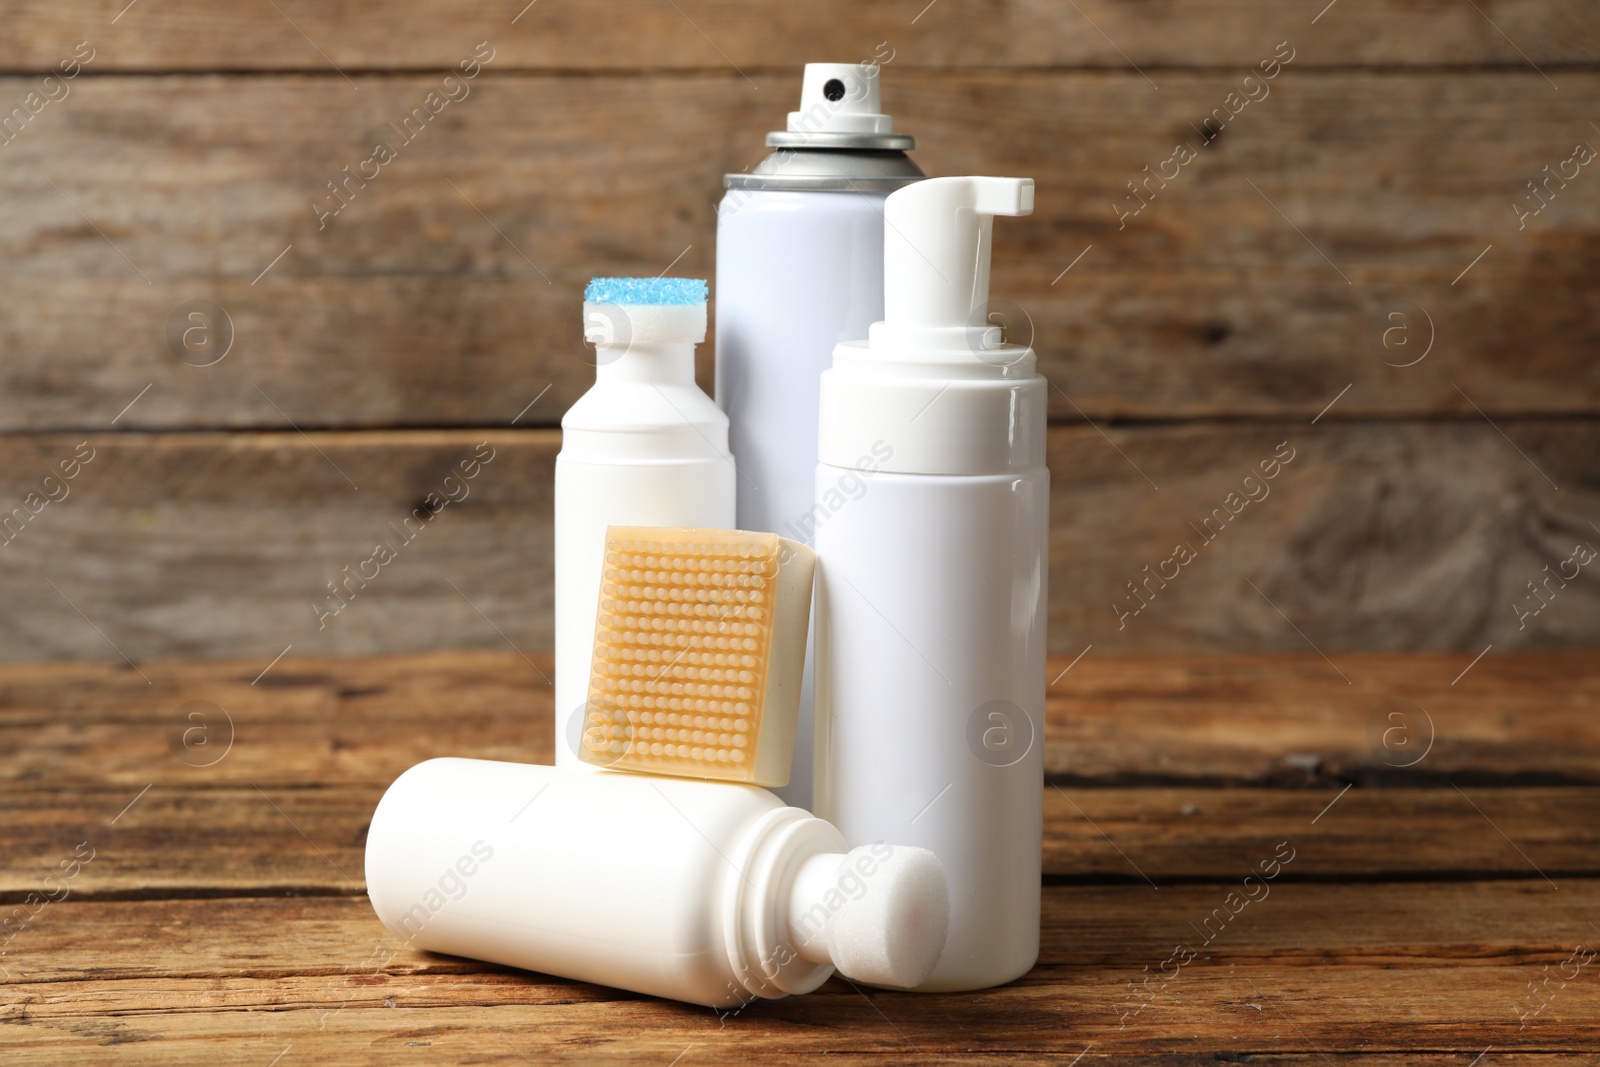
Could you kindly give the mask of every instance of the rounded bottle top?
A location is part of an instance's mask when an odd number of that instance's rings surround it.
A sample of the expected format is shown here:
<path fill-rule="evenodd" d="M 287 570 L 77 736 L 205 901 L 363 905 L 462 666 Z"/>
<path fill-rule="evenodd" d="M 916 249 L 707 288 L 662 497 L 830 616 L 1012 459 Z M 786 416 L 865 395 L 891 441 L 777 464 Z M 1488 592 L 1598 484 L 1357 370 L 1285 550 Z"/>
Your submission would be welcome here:
<path fill-rule="evenodd" d="M 935 854 L 925 848 L 877 845 L 858 847 L 845 856 L 840 872 L 855 871 L 865 888 L 858 897 L 847 897 L 827 925 L 828 952 L 837 970 L 847 978 L 880 986 L 913 988 L 926 981 L 937 963 L 946 941 L 949 921 L 949 890 L 944 868 Z"/>

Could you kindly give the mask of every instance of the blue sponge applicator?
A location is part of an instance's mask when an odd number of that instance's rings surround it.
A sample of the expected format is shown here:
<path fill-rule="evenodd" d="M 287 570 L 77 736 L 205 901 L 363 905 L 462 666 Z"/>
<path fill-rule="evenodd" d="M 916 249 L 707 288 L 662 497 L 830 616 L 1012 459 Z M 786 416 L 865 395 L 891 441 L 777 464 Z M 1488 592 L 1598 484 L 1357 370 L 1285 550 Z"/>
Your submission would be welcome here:
<path fill-rule="evenodd" d="M 651 278 L 601 278 L 590 280 L 584 295 L 585 338 L 589 343 L 613 346 L 640 343 L 699 343 L 704 340 L 707 322 L 707 284 L 705 280 L 673 277 Z"/>
<path fill-rule="evenodd" d="M 585 301 L 590 303 L 635 306 L 664 306 L 705 304 L 707 300 L 707 282 L 702 279 L 669 277 L 651 278 L 613 278 L 597 277 L 589 282 L 584 295 Z"/>

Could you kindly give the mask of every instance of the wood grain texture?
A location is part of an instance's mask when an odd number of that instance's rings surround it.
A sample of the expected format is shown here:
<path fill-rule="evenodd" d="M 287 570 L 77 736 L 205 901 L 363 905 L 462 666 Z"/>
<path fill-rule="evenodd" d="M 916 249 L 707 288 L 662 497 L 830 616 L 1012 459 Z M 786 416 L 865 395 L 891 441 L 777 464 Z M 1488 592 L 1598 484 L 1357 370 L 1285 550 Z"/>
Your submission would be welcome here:
<path fill-rule="evenodd" d="M 1350 656 L 1351 686 L 1330 681 L 1319 656 L 1052 659 L 1046 772 L 1060 780 L 1085 758 L 1106 761 L 1105 776 L 1047 789 L 1041 962 L 1024 979 L 994 991 L 940 996 L 860 991 L 836 979 L 811 996 L 760 1004 L 730 1015 L 409 949 L 385 935 L 361 895 L 361 833 L 384 780 L 423 749 L 510 758 L 548 732 L 549 700 L 530 663 L 510 651 L 344 661 L 287 658 L 255 683 L 255 663 L 151 663 L 139 674 L 104 664 L 0 665 L 0 914 L 18 907 L 80 839 L 96 849 L 63 898 L 33 913 L 0 954 L 0 1051 L 29 1063 L 79 1063 L 113 1049 L 128 1063 L 313 1062 L 626 1062 L 826 1055 L 844 1062 L 1064 1062 L 1136 1054 L 1141 1062 L 1193 1066 L 1223 1058 L 1298 1067 L 1337 1058 L 1383 1067 L 1428 1057 L 1466 1064 L 1490 1046 L 1499 1062 L 1543 1065 L 1591 1052 L 1600 1009 L 1587 966 L 1571 979 L 1544 979 L 1596 942 L 1598 789 L 1578 782 L 1600 758 L 1592 707 L 1600 663 L 1580 652 L 1486 656 L 1459 679 L 1460 657 Z M 1350 701 L 1387 707 L 1426 700 L 1441 730 L 1425 759 L 1390 782 L 1363 779 L 1352 754 L 1316 768 L 1303 755 L 1358 748 Z M 220 756 L 173 733 L 177 700 L 209 699 L 231 716 L 234 743 Z M 1230 890 L 1286 841 L 1294 852 L 1267 894 L 1219 924 Z M 1160 773 L 1174 754 L 1189 763 L 1187 786 L 1129 788 L 1110 784 L 1130 773 Z M 1564 784 L 1514 785 L 1548 772 L 1551 747 L 1565 749 Z M 1278 765 L 1298 766 L 1316 788 L 1282 788 Z M 1169 982 L 1146 978 L 1170 973 L 1175 944 L 1196 952 Z M 1352 770 L 1357 784 L 1341 795 L 1327 775 Z"/>
<path fill-rule="evenodd" d="M 1319 657 L 1144 659 L 1097 657 L 1055 662 L 1046 733 L 1045 870 L 1054 880 L 1169 883 L 1242 877 L 1285 840 L 1297 853 L 1285 881 L 1446 876 L 1566 878 L 1600 873 L 1600 729 L 1592 714 L 1600 673 L 1592 654 L 1571 652 L 1485 657 L 1458 686 L 1459 660 L 1365 654 L 1346 664 L 1360 686 L 1331 682 Z M 551 760 L 550 657 L 504 653 L 439 653 L 400 660 L 337 661 L 288 657 L 259 679 L 255 663 L 148 663 L 144 675 L 108 665 L 73 666 L 74 687 L 61 690 L 62 665 L 14 665 L 0 670 L 0 727 L 14 743 L 0 766 L 12 867 L 0 873 L 0 898 L 15 903 L 72 846 L 88 841 L 96 856 L 72 884 L 78 898 L 275 891 L 344 895 L 361 891 L 364 826 L 384 788 L 408 766 L 439 753 L 537 763 Z M 1470 815 L 1484 830 L 1461 839 L 1449 830 Z M 1163 781 L 1160 787 L 1110 788 L 1131 781 Z"/>
<path fill-rule="evenodd" d="M 354 971 L 376 942 L 395 952 L 386 974 L 512 976 L 546 987 L 550 1000 L 564 986 L 569 999 L 631 999 L 620 991 L 549 979 L 528 981 L 507 967 L 412 950 L 382 927 L 364 897 L 348 896 L 296 898 L 261 895 L 209 900 L 84 901 L 71 897 L 49 908 L 15 940 L 6 958 L 11 995 L 44 994 L 50 984 L 80 981 L 88 972 L 108 983 L 132 980 L 330 978 L 326 986 L 358 990 Z M 1585 922 L 1600 885 L 1576 880 L 1558 893 L 1536 882 L 1425 882 L 1380 884 L 1277 883 L 1208 945 L 1211 964 L 1280 962 L 1296 969 L 1353 964 L 1415 966 L 1428 960 L 1470 967 L 1540 966 L 1571 951 L 1567 941 Z M 1158 893 L 1106 886 L 1046 886 L 1043 891 L 1043 965 L 1109 982 L 1110 1000 L 1127 993 L 1122 980 L 1163 959 L 1175 940 L 1195 937 L 1185 924 L 1208 913 L 1227 889 L 1210 884 L 1166 886 Z M 196 906 L 211 910 L 211 917 L 179 939 L 147 936 L 192 919 Z M 1308 946 L 1302 932 L 1314 923 L 1338 931 L 1337 946 Z M 290 922 L 298 933 L 292 943 L 270 933 Z"/>
<path fill-rule="evenodd" d="M 1288 36 L 1315 40 L 1322 62 L 1409 65 L 1452 64 L 1593 63 L 1600 39 L 1582 3 L 1505 0 L 1485 5 L 1494 23 L 1459 5 L 1415 5 L 1392 0 L 1347 0 L 1319 18 L 1320 5 L 1287 7 L 1258 0 L 1227 0 L 1219 3 L 1087 2 L 1076 11 L 1042 0 L 943 0 L 936 7 L 920 0 L 854 6 L 841 0 L 801 5 L 729 0 L 681 0 L 671 5 L 622 0 L 599 7 L 510 1 L 464 7 L 439 0 L 322 4 L 292 0 L 265 6 L 218 7 L 196 0 L 138 7 L 118 17 L 117 5 L 33 1 L 10 4 L 10 25 L 0 62 L 7 69 L 41 69 L 55 64 L 61 47 L 86 36 L 106 47 L 103 68 L 118 70 L 347 70 L 444 68 L 480 38 L 493 41 L 508 68 L 545 70 L 746 69 L 755 92 L 789 88 L 783 76 L 762 68 L 794 68 L 808 61 L 870 60 L 887 40 L 899 66 L 1087 66 L 1123 70 L 1138 66 L 1253 65 L 1259 48 Z"/>
<path fill-rule="evenodd" d="M 1307 787 L 1456 785 L 1472 789 L 1517 784 L 1598 785 L 1593 760 L 1600 751 L 1592 710 L 1600 700 L 1600 659 L 1590 649 L 1486 656 L 1352 653 L 1341 658 L 1348 685 L 1315 653 L 1267 657 L 1220 655 L 1101 657 L 1098 649 L 1054 669 L 1046 707 L 1045 765 L 1048 778 L 1073 793 L 1087 786 L 1144 784 Z"/>
<path fill-rule="evenodd" d="M 1414 424 L 1309 424 L 1174 427 L 1157 430 L 1056 430 L 1052 434 L 1051 646 L 1062 653 L 1094 644 L 1103 652 L 1253 648 L 1327 653 L 1330 677 L 1339 676 L 1338 651 L 1360 647 L 1425 650 L 1593 643 L 1600 585 L 1574 580 L 1540 600 L 1526 583 L 1544 581 L 1581 544 L 1596 546 L 1594 459 L 1600 442 L 1588 421 Z M 1293 454 L 1268 481 L 1260 465 Z"/>
<path fill-rule="evenodd" d="M 1102 653 L 1321 649 L 1337 681 L 1339 653 L 1358 648 L 1476 651 L 1583 645 L 1600 640 L 1600 589 L 1585 571 L 1540 599 L 1526 585 L 1545 581 L 1581 543 L 1600 547 L 1595 457 L 1600 434 L 1589 420 L 1309 424 L 1209 424 L 1137 428 L 1059 427 L 1052 430 L 1051 649 L 1075 654 L 1091 643 Z M 0 659 L 255 657 L 263 667 L 291 643 L 297 656 L 359 655 L 443 647 L 534 650 L 551 647 L 551 482 L 558 437 L 554 431 L 504 429 L 317 433 L 15 435 L 0 438 L 0 514 L 13 514 L 84 441 L 95 453 L 59 503 L 47 504 L 0 547 L 9 600 L 0 617 Z M 408 516 L 482 445 L 496 451 L 458 503 L 406 528 Z M 381 543 L 397 554 L 364 588 L 354 578 Z M 1270 480 L 1243 482 L 1286 443 L 1295 456 Z M 1197 556 L 1182 567 L 1165 563 L 1181 542 Z M 1240 508 L 1245 491 L 1269 494 Z"/>
<path fill-rule="evenodd" d="M 1600 659 L 1587 649 L 1488 656 L 1352 653 L 1341 661 L 1352 682 L 1346 686 L 1317 655 L 1120 657 L 1097 652 L 1052 664 L 1046 707 L 1044 772 L 1069 795 L 1104 786 L 1259 787 L 1305 791 L 1314 803 L 1352 782 L 1371 789 L 1456 785 L 1472 790 L 1513 785 L 1600 787 Z M 0 729 L 11 744 L 0 766 L 0 781 L 18 789 L 97 790 L 131 796 L 149 783 L 165 791 L 196 786 L 292 788 L 305 779 L 381 789 L 407 767 L 440 752 L 432 726 L 448 718 L 453 751 L 482 758 L 552 763 L 552 655 L 457 651 L 330 661 L 291 653 L 263 675 L 260 661 L 161 661 L 141 664 L 142 677 L 120 663 L 75 663 L 71 688 L 61 686 L 61 664 L 8 664 L 0 672 Z"/>
<path fill-rule="evenodd" d="M 0 151 L 0 254 L 15 313 L 3 325 L 0 430 L 98 428 L 151 386 L 117 426 L 132 429 L 279 428 L 284 422 L 256 387 L 305 428 L 502 424 L 548 387 L 525 424 L 552 425 L 592 377 L 576 329 L 581 287 L 591 275 L 674 271 L 710 277 L 722 174 L 752 165 L 787 104 L 753 92 L 733 73 L 584 78 L 502 73 L 489 68 L 407 143 L 396 125 L 441 84 L 439 74 L 361 75 L 359 92 L 334 75 L 83 77 Z M 1595 364 L 1600 186 L 1585 170 L 1520 230 L 1513 204 L 1529 182 L 1593 135 L 1584 102 L 1600 90 L 1600 72 L 1566 72 L 1559 94 L 1532 71 L 1410 73 L 1309 69 L 1294 62 L 1206 148 L 1193 128 L 1239 84 L 1234 70 L 1165 72 L 1155 93 L 1135 74 L 896 71 L 897 113 L 928 173 L 1025 173 L 1038 180 L 1038 214 L 996 228 L 995 307 L 1036 340 L 1057 420 L 1312 416 L 1350 384 L 1328 419 L 1498 415 L 1568 415 L 1600 411 L 1600 373 Z M 195 368 L 176 356 L 191 300 L 221 307 L 211 344 L 233 343 L 221 363 Z M 338 206 L 328 184 L 370 156 L 378 140 L 398 147 L 376 178 L 342 187 L 350 203 L 320 227 L 311 205 Z M 1139 215 L 1127 184 L 1170 157 L 1181 139 L 1198 153 L 1170 184 L 1151 183 Z M 0 100 L 29 92 L 29 78 L 0 78 Z"/>
<path fill-rule="evenodd" d="M 1593 1001 L 1571 1003 L 1562 1021 L 1521 1032 L 1507 995 L 1508 976 L 1443 967 L 1335 972 L 1315 984 L 1301 976 L 1280 987 L 1273 971 L 1246 969 L 1192 981 L 1176 1024 L 1119 1027 L 1102 990 L 1087 992 L 1077 982 L 1051 982 L 1048 970 L 992 993 L 973 995 L 865 994 L 837 982 L 805 997 L 756 1006 L 727 1021 L 704 1009 L 647 1000 L 593 1002 L 563 983 L 557 1003 L 545 1003 L 528 982 L 434 981 L 379 978 L 342 1008 L 318 988 L 323 981 L 224 984 L 245 986 L 242 1002 L 264 1002 L 263 1010 L 177 1011 L 162 1007 L 102 1016 L 85 1004 L 72 1015 L 8 1025 L 7 1041 L 32 1064 L 80 1064 L 87 1047 L 111 1044 L 130 1059 L 142 1052 L 164 1064 L 213 1065 L 224 1048 L 267 1064 L 276 1055 L 314 1052 L 324 1062 L 509 1063 L 547 1062 L 660 1063 L 766 1058 L 782 1061 L 826 1053 L 829 1063 L 1065 1063 L 1090 1045 L 1084 1064 L 1132 1053 L 1145 1063 L 1197 1065 L 1214 1062 L 1218 1055 L 1248 1057 L 1251 1063 L 1326 1067 L 1329 1051 L 1349 1053 L 1354 1062 L 1390 1067 L 1427 1055 L 1464 1064 L 1491 1043 L 1509 1065 L 1565 1062 L 1592 1049 Z M 1388 1014 L 1401 999 L 1415 1000 L 1419 985 L 1427 998 L 1401 1020 Z M 1361 1017 L 1328 1017 L 1329 1003 L 1360 1011 Z M 177 1002 L 195 986 L 179 984 L 158 1003 Z"/>
<path fill-rule="evenodd" d="M 1069 884 L 1119 884 L 1148 890 L 1186 882 L 1238 882 L 1286 844 L 1295 857 L 1281 878 L 1384 882 L 1411 878 L 1550 879 L 1547 889 L 1600 874 L 1600 788 L 1548 788 L 1352 790 L 1337 801 L 1338 790 L 1223 789 L 1197 788 L 1046 789 L 1044 867 L 1046 878 Z M 366 826 L 386 786 L 220 785 L 195 772 L 187 783 L 150 787 L 49 789 L 5 793 L 8 844 L 14 866 L 0 872 L 0 900 L 15 905 L 53 885 L 42 878 L 81 845 L 95 857 L 71 883 L 76 896 L 105 899 L 272 893 L 314 895 L 362 893 Z M 519 759 L 513 745 L 502 740 L 482 754 Z M 471 746 L 448 746 L 424 754 L 479 755 Z"/>
<path fill-rule="evenodd" d="M 551 645 L 551 482 L 558 435 L 550 431 L 500 430 L 431 433 L 294 434 L 94 435 L 96 456 L 70 485 L 72 495 L 41 510 L 5 547 L 9 600 L 0 647 L 8 658 L 202 656 L 259 656 L 261 668 L 292 643 L 304 654 L 341 654 L 399 643 L 413 649 L 455 644 L 533 649 Z M 5 500 L 19 504 L 81 439 L 50 435 L 9 439 Z M 464 484 L 456 468 L 473 459 L 484 442 L 494 457 Z M 451 475 L 459 497 L 424 522 L 429 497 L 447 499 Z M 396 557 L 376 568 L 368 563 L 381 543 Z"/>
<path fill-rule="evenodd" d="M 228 1016 L 266 1012 L 249 1044 L 271 1055 L 292 1041 L 306 1054 L 349 1055 L 365 1040 L 432 1060 L 464 1053 L 470 1033 L 480 1032 L 480 1054 L 494 1058 L 526 1042 L 545 1054 L 564 1041 L 585 1052 L 651 1051 L 677 1033 L 703 1057 L 740 1051 L 903 1054 L 915 1058 L 1065 1049 L 1064 1060 L 1091 1042 L 1100 1051 L 1282 1052 L 1293 1048 L 1342 1049 L 1360 1040 L 1367 1052 L 1473 1051 L 1466 1033 L 1538 1051 L 1587 1050 L 1582 1031 L 1600 1019 L 1596 998 L 1576 988 L 1562 991 L 1523 1029 L 1516 1008 L 1524 977 L 1565 960 L 1583 929 L 1596 886 L 1573 884 L 1565 895 L 1518 884 L 1278 886 L 1225 930 L 1157 996 L 1137 997 L 1138 981 L 1182 943 L 1198 942 L 1189 925 L 1218 905 L 1223 887 L 1172 887 L 1155 894 L 1110 889 L 1048 887 L 1044 894 L 1044 950 L 1031 975 L 1003 989 L 967 995 L 861 994 L 837 978 L 814 995 L 754 1006 L 723 1020 L 703 1009 L 411 950 L 390 938 L 361 899 L 249 899 L 62 904 L 41 916 L 25 947 L 7 957 L 11 976 L 0 996 L 0 1032 L 19 1049 L 67 1041 L 91 1019 L 103 1020 L 91 1033 L 135 1052 L 183 1057 L 195 1044 L 225 1040 Z M 1403 997 L 1406 1012 L 1363 1021 L 1337 1012 L 1380 997 Z M 1337 948 L 1307 945 L 1308 928 Z M 162 1003 L 183 1005 L 181 1014 L 152 1011 Z M 297 931 L 292 948 L 280 935 L 285 926 Z M 480 1030 L 504 1027 L 492 1044 Z"/>

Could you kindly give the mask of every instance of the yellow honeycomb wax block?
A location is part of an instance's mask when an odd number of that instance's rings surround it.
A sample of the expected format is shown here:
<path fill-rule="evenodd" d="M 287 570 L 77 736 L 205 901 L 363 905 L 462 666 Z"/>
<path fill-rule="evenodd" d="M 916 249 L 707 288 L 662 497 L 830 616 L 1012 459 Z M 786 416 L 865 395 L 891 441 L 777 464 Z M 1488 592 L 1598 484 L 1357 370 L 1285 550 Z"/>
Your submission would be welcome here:
<path fill-rule="evenodd" d="M 789 781 L 816 559 L 810 548 L 772 533 L 683 528 L 609 527 L 580 755 L 583 761 L 613 769 L 780 786 Z"/>

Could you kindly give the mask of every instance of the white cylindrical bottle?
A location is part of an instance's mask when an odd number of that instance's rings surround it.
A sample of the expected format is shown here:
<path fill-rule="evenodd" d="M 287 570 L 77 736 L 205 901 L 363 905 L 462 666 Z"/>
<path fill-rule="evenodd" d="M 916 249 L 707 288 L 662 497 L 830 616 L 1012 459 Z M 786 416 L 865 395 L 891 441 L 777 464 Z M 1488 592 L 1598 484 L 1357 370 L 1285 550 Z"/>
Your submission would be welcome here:
<path fill-rule="evenodd" d="M 769 134 L 767 144 L 776 150 L 751 172 L 726 175 L 727 192 L 718 211 L 715 399 L 730 418 L 730 445 L 739 465 L 737 520 L 739 529 L 772 532 L 811 545 L 817 522 L 813 507 L 819 380 L 838 342 L 861 337 L 883 314 L 883 202 L 889 193 L 923 177 L 906 153 L 914 139 L 893 132 L 892 117 L 881 113 L 877 65 L 865 64 L 806 64 L 799 111 L 789 114 L 786 130 Z M 809 808 L 812 794 L 812 653 L 808 646 L 791 780 L 777 792 L 790 803 Z"/>
<path fill-rule="evenodd" d="M 366 846 L 367 893 L 383 925 L 411 946 L 717 1007 L 812 991 L 837 969 L 858 981 L 909 987 L 925 977 L 942 949 L 947 919 L 947 887 L 938 861 L 925 850 L 879 843 L 848 852 L 837 829 L 757 787 L 606 771 L 584 774 L 561 768 L 467 759 L 432 759 L 411 768 L 392 784 L 373 815 Z"/>
<path fill-rule="evenodd" d="M 854 843 L 884 839 L 924 846 L 940 857 L 950 881 L 951 923 L 945 950 L 923 990 L 984 988 L 1014 979 L 1032 968 L 1039 946 L 1048 473 L 1045 466 L 1045 380 L 1037 376 L 1031 346 L 1002 343 L 1001 329 L 988 324 L 987 294 L 991 217 L 1031 212 L 1033 181 L 1013 178 L 944 178 L 925 181 L 889 196 L 886 207 L 886 313 L 864 342 L 841 344 L 822 383 L 817 508 L 828 517 L 818 526 L 817 677 L 818 811 Z"/>
<path fill-rule="evenodd" d="M 609 525 L 730 529 L 735 525 L 735 467 L 727 446 L 728 418 L 694 383 L 694 348 L 706 333 L 705 282 L 693 279 L 595 279 L 588 288 L 584 308 L 585 338 L 596 347 L 596 383 L 565 413 L 561 448 L 555 468 L 555 763 L 593 769 L 578 758 L 602 578 L 605 531 Z"/>

